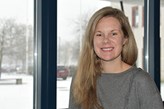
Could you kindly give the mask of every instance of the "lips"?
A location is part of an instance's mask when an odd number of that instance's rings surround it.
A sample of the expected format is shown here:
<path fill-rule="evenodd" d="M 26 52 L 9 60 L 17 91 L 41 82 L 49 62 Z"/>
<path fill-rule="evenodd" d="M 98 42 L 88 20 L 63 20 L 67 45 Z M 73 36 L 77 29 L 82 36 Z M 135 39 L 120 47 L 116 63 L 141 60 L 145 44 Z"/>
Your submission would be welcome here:
<path fill-rule="evenodd" d="M 105 52 L 111 51 L 115 48 L 113 47 L 104 47 L 100 49 Z"/>

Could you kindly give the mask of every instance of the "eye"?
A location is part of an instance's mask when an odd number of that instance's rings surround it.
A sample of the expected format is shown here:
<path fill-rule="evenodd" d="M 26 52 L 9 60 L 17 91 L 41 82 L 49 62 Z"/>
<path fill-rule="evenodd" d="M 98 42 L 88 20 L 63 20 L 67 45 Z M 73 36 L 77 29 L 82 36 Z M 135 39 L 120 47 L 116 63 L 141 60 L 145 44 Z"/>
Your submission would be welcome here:
<path fill-rule="evenodd" d="M 114 36 L 118 35 L 118 33 L 116 32 L 112 32 L 111 35 Z"/>
<path fill-rule="evenodd" d="M 102 36 L 102 34 L 100 33 L 96 33 L 95 36 Z"/>

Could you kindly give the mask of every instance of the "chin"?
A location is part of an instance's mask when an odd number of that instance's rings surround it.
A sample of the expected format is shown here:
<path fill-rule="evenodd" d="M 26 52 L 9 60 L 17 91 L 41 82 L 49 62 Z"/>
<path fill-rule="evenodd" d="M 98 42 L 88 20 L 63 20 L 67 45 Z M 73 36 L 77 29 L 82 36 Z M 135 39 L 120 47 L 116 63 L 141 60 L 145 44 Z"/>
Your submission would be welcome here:
<path fill-rule="evenodd" d="M 114 59 L 101 59 L 102 61 L 106 62 L 110 62 Z"/>
<path fill-rule="evenodd" d="M 103 61 L 111 61 L 115 59 L 116 58 L 99 58 Z"/>

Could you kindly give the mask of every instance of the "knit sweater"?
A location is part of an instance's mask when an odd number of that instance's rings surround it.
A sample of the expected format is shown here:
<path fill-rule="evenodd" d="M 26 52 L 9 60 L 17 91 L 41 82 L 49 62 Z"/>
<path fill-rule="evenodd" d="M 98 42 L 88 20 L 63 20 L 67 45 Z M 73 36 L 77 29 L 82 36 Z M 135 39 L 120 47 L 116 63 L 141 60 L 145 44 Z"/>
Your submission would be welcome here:
<path fill-rule="evenodd" d="M 131 68 L 123 72 L 119 73 L 102 73 L 100 77 L 98 78 L 97 83 L 97 95 L 100 103 L 103 107 L 105 109 L 164 109 L 161 97 L 159 92 L 154 81 L 150 76 L 149 73 L 148 73 L 143 70 L 139 68 L 133 67 L 131 67 Z M 69 109 L 81 109 L 79 105 L 78 107 L 74 102 L 74 100 L 72 96 L 72 92 L 70 92 L 70 98 L 69 105 Z"/>

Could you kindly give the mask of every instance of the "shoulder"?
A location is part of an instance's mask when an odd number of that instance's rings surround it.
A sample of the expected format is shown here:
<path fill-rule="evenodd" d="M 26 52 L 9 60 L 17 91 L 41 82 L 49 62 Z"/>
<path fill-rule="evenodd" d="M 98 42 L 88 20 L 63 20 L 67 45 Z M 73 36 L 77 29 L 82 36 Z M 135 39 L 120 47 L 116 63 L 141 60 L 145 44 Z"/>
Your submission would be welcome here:
<path fill-rule="evenodd" d="M 135 88 L 137 97 L 139 98 L 142 109 L 163 109 L 163 105 L 161 96 L 159 91 L 154 81 L 151 77 L 149 73 L 139 68 L 134 69 L 137 70 L 134 73 L 134 80 L 135 86 L 134 84 Z"/>
<path fill-rule="evenodd" d="M 147 72 L 140 68 L 136 68 L 136 71 L 134 75 L 135 75 L 134 78 L 135 83 L 137 84 L 138 88 L 150 90 L 156 90 L 157 91 L 158 90 L 155 83 L 153 79 L 148 72 Z"/>
<path fill-rule="evenodd" d="M 134 70 L 135 74 L 134 73 L 135 77 L 134 78 L 136 82 L 142 82 L 142 83 L 146 81 L 152 81 L 153 80 L 148 72 L 147 72 L 140 68 L 135 68 L 135 72 Z"/>

